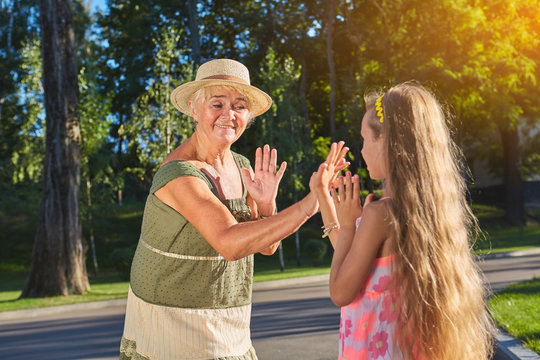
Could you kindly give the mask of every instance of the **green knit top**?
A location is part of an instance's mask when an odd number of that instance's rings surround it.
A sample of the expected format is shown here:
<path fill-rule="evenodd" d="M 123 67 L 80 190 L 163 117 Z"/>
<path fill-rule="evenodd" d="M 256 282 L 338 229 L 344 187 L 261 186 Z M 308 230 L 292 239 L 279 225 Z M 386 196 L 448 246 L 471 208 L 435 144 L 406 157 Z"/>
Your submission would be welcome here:
<path fill-rule="evenodd" d="M 184 308 L 194 308 L 217 309 L 247 305 L 251 303 L 253 272 L 253 255 L 234 261 L 225 260 L 181 214 L 157 198 L 155 192 L 172 180 L 182 176 L 193 176 L 203 180 L 212 192 L 219 198 L 216 186 L 206 174 L 188 161 L 171 161 L 159 168 L 154 177 L 151 189 L 145 205 L 140 238 L 132 264 L 130 285 L 134 294 L 143 300 L 153 304 Z M 250 208 L 246 204 L 247 190 L 242 176 L 243 190 L 242 198 L 221 200 L 224 204 L 239 221 L 245 221 L 251 218 Z M 233 152 L 234 158 L 239 169 L 251 167 L 248 159 Z"/>

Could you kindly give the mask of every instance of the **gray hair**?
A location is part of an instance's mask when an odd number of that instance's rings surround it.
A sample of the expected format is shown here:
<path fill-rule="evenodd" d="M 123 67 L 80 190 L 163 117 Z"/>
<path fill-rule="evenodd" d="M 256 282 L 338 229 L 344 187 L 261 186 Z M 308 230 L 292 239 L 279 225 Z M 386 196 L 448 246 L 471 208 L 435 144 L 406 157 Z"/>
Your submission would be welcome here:
<path fill-rule="evenodd" d="M 229 91 L 234 91 L 239 93 L 246 99 L 247 105 L 249 111 L 248 126 L 254 122 L 255 118 L 250 110 L 251 106 L 250 101 L 251 100 L 247 93 L 244 92 L 240 89 L 230 85 L 220 85 L 216 86 L 211 86 L 203 87 L 196 91 L 190 98 L 190 99 L 195 107 L 206 101 L 210 98 L 210 93 L 211 89 L 218 87 L 223 88 Z"/>

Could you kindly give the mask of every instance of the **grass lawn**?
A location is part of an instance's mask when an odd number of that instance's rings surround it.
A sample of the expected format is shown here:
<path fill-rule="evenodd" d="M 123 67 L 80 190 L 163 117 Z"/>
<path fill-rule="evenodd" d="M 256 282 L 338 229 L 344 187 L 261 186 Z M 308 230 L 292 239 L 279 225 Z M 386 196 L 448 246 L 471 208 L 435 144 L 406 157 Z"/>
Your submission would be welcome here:
<path fill-rule="evenodd" d="M 540 354 L 540 278 L 536 278 L 532 280 L 512 285 L 500 292 L 492 296 L 489 303 L 489 307 L 493 315 L 499 326 L 503 327 L 508 333 L 522 341 L 526 347 Z"/>
<path fill-rule="evenodd" d="M 472 208 L 479 221 L 481 229 L 485 233 L 475 242 L 474 249 L 476 254 L 482 254 L 506 252 L 522 250 L 540 247 L 540 224 L 535 221 L 529 221 L 526 226 L 522 227 L 516 226 L 509 226 L 505 224 L 504 215 L 504 211 L 496 206 L 479 204 L 473 204 Z M 537 214 L 533 214 L 538 219 Z"/>
<path fill-rule="evenodd" d="M 118 275 L 114 274 L 102 277 L 90 278 L 91 286 L 91 290 L 84 295 L 57 296 L 53 297 L 32 299 L 18 299 L 26 277 L 26 273 L 16 273 L 10 275 L 11 290 L 4 291 L 0 291 L 0 312 L 33 308 L 72 304 L 96 301 L 117 299 L 126 297 L 128 289 L 129 283 L 125 281 L 121 281 Z M 4 276 L 0 276 L 0 281 L 6 280 Z"/>

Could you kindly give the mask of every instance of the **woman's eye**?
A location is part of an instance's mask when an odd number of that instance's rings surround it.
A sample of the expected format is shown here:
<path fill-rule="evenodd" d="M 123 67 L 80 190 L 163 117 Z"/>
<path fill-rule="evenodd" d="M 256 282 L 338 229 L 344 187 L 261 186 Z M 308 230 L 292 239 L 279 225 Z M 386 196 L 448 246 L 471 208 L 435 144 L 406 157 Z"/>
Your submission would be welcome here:
<path fill-rule="evenodd" d="M 222 104 L 213 104 L 211 105 L 215 108 L 222 108 Z"/>
<path fill-rule="evenodd" d="M 238 105 L 234 106 L 235 111 L 236 110 L 240 110 L 238 111 L 243 110 L 245 109 L 245 106 L 243 105 Z"/>

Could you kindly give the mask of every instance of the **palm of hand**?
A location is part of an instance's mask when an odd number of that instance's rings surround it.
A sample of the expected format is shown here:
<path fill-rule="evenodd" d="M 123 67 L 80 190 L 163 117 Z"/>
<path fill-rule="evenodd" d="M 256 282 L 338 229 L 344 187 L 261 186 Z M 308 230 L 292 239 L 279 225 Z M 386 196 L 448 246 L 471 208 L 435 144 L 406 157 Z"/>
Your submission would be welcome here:
<path fill-rule="evenodd" d="M 273 202 L 277 195 L 279 184 L 281 180 L 281 176 L 278 176 L 278 174 L 273 174 L 267 171 L 255 171 L 254 177 L 252 181 L 246 181 L 246 187 L 251 196 L 256 203 L 260 204 Z"/>
<path fill-rule="evenodd" d="M 276 148 L 271 150 L 269 146 L 265 145 L 263 149 L 259 148 L 256 151 L 255 168 L 254 172 L 247 169 L 242 169 L 242 173 L 244 177 L 247 190 L 252 198 L 259 207 L 274 207 L 280 181 L 286 168 L 286 162 L 282 162 L 280 167 L 276 172 L 277 154 Z"/>
<path fill-rule="evenodd" d="M 334 165 L 323 164 L 319 167 L 318 171 L 314 173 L 310 181 L 310 188 L 313 190 L 320 190 L 325 191 L 329 189 L 330 184 L 335 177 L 336 170 Z"/>

